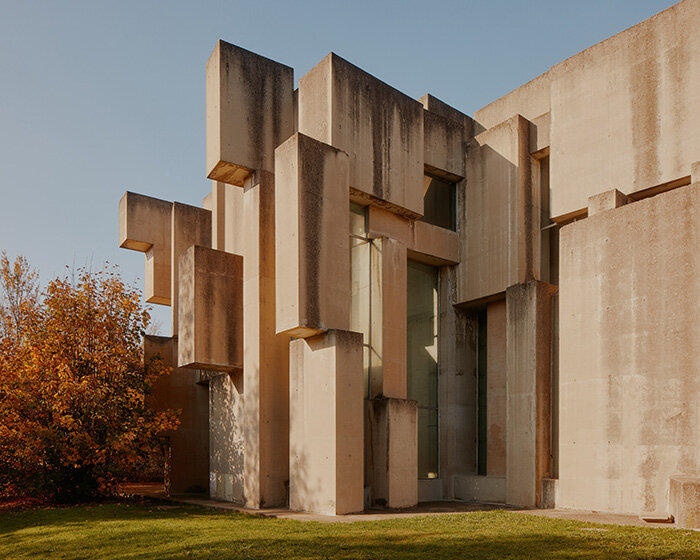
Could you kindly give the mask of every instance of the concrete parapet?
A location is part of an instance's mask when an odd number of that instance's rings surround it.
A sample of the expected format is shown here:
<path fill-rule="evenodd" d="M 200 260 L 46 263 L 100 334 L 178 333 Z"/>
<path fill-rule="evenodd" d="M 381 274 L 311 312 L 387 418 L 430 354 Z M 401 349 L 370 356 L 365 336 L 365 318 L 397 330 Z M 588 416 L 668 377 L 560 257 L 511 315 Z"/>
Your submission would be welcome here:
<path fill-rule="evenodd" d="M 551 471 L 551 372 L 550 368 L 551 336 L 551 298 L 557 287 L 538 281 L 510 286 L 506 291 L 506 412 L 507 416 L 506 455 L 506 500 L 508 504 L 523 506 L 537 506 L 542 503 L 541 480 L 548 477 Z"/>
<path fill-rule="evenodd" d="M 418 490 L 417 427 L 418 407 L 416 401 L 392 398 L 373 398 L 365 401 L 365 487 L 370 487 L 371 501 L 372 505 L 392 508 L 411 507 L 418 502 Z"/>
<path fill-rule="evenodd" d="M 459 263 L 459 236 L 457 232 L 420 221 L 412 221 L 409 230 L 408 253 L 410 258 L 422 262 L 436 266 L 454 265 Z"/>
<path fill-rule="evenodd" d="M 390 206 L 397 212 L 416 217 L 423 214 L 423 175 L 424 171 L 423 116 L 424 109 L 421 104 L 332 53 L 299 80 L 299 132 L 343 150 L 349 155 L 351 192 L 354 197 Z"/>
<path fill-rule="evenodd" d="M 628 203 L 629 199 L 625 194 L 616 189 L 612 189 L 588 198 L 588 217 L 604 211 L 620 207 Z"/>
<path fill-rule="evenodd" d="M 146 335 L 144 339 L 144 360 L 147 368 L 152 359 L 162 359 L 165 366 L 172 367 L 171 373 L 160 378 L 155 382 L 147 399 L 147 405 L 155 410 L 180 409 L 180 425 L 177 429 L 163 434 L 168 437 L 170 448 L 168 471 L 169 477 L 167 490 L 170 494 L 203 491 L 207 488 L 209 475 L 209 449 L 208 396 L 206 386 L 197 384 L 200 378 L 198 371 L 177 367 L 178 342 L 177 338 Z"/>
<path fill-rule="evenodd" d="M 171 216 L 172 202 L 130 192 L 126 192 L 121 199 L 119 205 L 119 247 L 146 253 L 145 276 L 145 298 L 148 303 L 171 305 Z"/>
<path fill-rule="evenodd" d="M 292 340 L 290 344 L 290 428 L 289 509 L 333 515 L 362 511 L 364 502 L 363 479 L 363 396 L 362 335 L 354 332 L 331 330 L 318 336 Z"/>
<path fill-rule="evenodd" d="M 700 477 L 678 476 L 670 476 L 669 501 L 669 513 L 673 516 L 675 525 L 680 528 L 700 529 Z"/>
<path fill-rule="evenodd" d="M 348 330 L 350 323 L 350 296 L 348 292 L 350 281 L 348 192 L 349 186 L 348 156 L 343 152 L 298 132 L 276 149 L 275 193 L 275 246 L 276 324 L 277 332 L 295 336 L 312 336 L 329 329 Z"/>
<path fill-rule="evenodd" d="M 243 258 L 233 254 L 193 245 L 181 256 L 179 266 L 179 345 L 178 362 L 180 367 L 229 372 L 243 369 L 243 304 L 242 300 Z"/>
<path fill-rule="evenodd" d="M 206 64 L 206 173 L 208 178 L 242 187 L 247 177 L 255 170 L 274 171 L 274 149 L 294 132 L 293 85 L 293 69 L 223 41 L 219 41 Z"/>

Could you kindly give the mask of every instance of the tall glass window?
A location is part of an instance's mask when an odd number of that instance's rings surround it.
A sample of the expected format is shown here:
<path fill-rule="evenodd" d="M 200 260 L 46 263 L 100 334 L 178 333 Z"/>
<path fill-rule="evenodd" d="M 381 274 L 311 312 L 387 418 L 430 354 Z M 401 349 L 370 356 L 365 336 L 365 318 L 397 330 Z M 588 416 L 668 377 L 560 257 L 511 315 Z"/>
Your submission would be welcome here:
<path fill-rule="evenodd" d="M 407 324 L 407 350 L 408 398 L 418 402 L 418 478 L 435 478 L 439 477 L 438 444 L 438 268 L 409 260 L 407 270 L 408 297 L 407 302 L 408 319 Z"/>

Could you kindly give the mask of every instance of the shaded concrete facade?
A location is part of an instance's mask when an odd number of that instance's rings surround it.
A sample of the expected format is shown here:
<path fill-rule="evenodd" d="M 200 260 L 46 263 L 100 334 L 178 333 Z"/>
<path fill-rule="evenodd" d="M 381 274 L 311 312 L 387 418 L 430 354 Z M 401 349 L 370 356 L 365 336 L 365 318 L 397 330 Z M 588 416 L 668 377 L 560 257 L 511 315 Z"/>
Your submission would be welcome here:
<path fill-rule="evenodd" d="M 146 345 L 146 354 L 180 355 L 169 382 L 190 385 L 193 397 L 207 385 L 209 410 L 199 405 L 197 422 L 208 425 L 208 449 L 190 431 L 172 435 L 172 472 L 201 481 L 174 448 L 191 443 L 192 464 L 207 464 L 210 496 L 255 507 L 280 506 L 326 514 L 352 513 L 368 506 L 407 507 L 428 500 L 477 500 L 523 506 L 578 508 L 630 514 L 674 515 L 682 526 L 697 526 L 700 471 L 700 258 L 700 36 L 692 32 L 700 20 L 700 0 L 687 0 L 575 56 L 469 116 L 428 94 L 416 101 L 331 53 L 294 85 L 293 69 L 220 40 L 206 65 L 207 175 L 213 182 L 201 209 L 126 192 L 120 204 L 120 246 L 146 253 L 146 300 L 173 307 L 173 338 Z M 165 390 L 155 405 L 177 402 Z"/>

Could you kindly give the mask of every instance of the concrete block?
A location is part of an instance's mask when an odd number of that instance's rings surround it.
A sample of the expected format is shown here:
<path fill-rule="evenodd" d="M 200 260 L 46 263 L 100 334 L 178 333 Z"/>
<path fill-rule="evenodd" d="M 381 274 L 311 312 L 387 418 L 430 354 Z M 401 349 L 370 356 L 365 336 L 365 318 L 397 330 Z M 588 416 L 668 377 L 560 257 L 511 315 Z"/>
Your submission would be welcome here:
<path fill-rule="evenodd" d="M 179 367 L 228 372 L 243 369 L 243 257 L 225 252 L 193 245 L 181 256 L 179 266 Z"/>
<path fill-rule="evenodd" d="M 171 305 L 171 246 L 170 227 L 172 203 L 167 201 L 126 191 L 120 201 L 119 208 L 119 247 L 146 253 L 145 282 L 145 298 L 148 303 Z"/>
<path fill-rule="evenodd" d="M 371 329 L 372 364 L 371 375 L 371 398 L 382 396 L 401 399 L 407 398 L 407 298 L 407 257 L 405 244 L 390 238 L 378 238 L 373 241 L 371 255 Z"/>
<path fill-rule="evenodd" d="M 289 509 L 333 515 L 362 511 L 364 500 L 363 469 L 363 407 L 362 334 L 332 330 L 314 337 L 292 340 L 290 344 L 290 450 Z"/>
<path fill-rule="evenodd" d="M 507 422 L 506 445 L 506 499 L 508 504 L 528 507 L 542 505 L 541 480 L 550 476 L 551 470 L 551 299 L 556 290 L 555 286 L 536 281 L 510 286 L 506 292 L 506 406 Z"/>
<path fill-rule="evenodd" d="M 700 529 L 700 477 L 678 476 L 670 476 L 669 503 L 669 513 L 673 516 L 676 526 L 680 528 L 693 529 Z"/>
<path fill-rule="evenodd" d="M 219 41 L 206 64 L 206 175 L 211 179 L 243 187 L 245 179 L 255 170 L 274 171 L 274 149 L 294 132 L 293 85 L 293 69 L 223 41 Z"/>
<path fill-rule="evenodd" d="M 529 148 L 534 157 L 539 158 L 549 155 L 551 119 L 551 114 L 548 112 L 532 120 L 530 127 L 530 135 Z"/>
<path fill-rule="evenodd" d="M 276 149 L 275 179 L 277 187 L 275 191 L 276 309 L 277 332 L 299 337 L 312 336 L 329 329 L 348 330 L 350 323 L 350 297 L 348 291 L 350 281 L 348 188 L 349 188 L 348 156 L 343 152 L 298 132 Z"/>
<path fill-rule="evenodd" d="M 179 262 L 183 253 L 193 245 L 198 245 L 204 247 L 211 247 L 212 226 L 211 211 L 206 209 L 175 202 L 172 206 L 171 234 L 171 285 L 172 303 L 171 307 L 172 315 L 172 334 L 177 337 L 179 331 L 178 327 L 179 313 L 178 309 L 179 299 L 179 290 L 178 286 L 179 276 Z"/>
<path fill-rule="evenodd" d="M 434 112 L 428 107 L 434 107 L 440 104 L 447 107 L 444 103 L 440 102 L 429 94 L 420 99 L 424 106 L 424 160 L 425 170 L 431 173 L 455 182 L 464 178 L 466 174 L 466 143 L 471 135 L 472 127 L 471 119 L 465 115 L 461 115 L 456 109 L 448 108 L 452 111 L 441 110 Z"/>
<path fill-rule="evenodd" d="M 367 209 L 367 235 L 372 238 L 379 237 L 388 237 L 405 244 L 409 244 L 409 230 L 411 221 L 405 217 L 378 206 L 370 205 Z"/>
<path fill-rule="evenodd" d="M 542 485 L 541 492 L 541 500 L 540 507 L 546 509 L 553 509 L 557 507 L 558 501 L 558 479 L 550 478 L 543 478 L 541 484 Z"/>
<path fill-rule="evenodd" d="M 417 504 L 418 498 L 417 427 L 418 409 L 416 401 L 391 398 L 376 398 L 365 401 L 365 487 L 370 487 L 371 505 L 376 506 L 394 508 L 412 507 Z"/>
<path fill-rule="evenodd" d="M 460 500 L 490 503 L 506 503 L 506 480 L 505 476 L 456 475 L 454 478 L 454 487 L 455 498 Z"/>
<path fill-rule="evenodd" d="M 299 80 L 299 132 L 336 147 L 349 155 L 351 195 L 357 199 L 390 206 L 397 212 L 416 217 L 423 214 L 423 108 L 421 104 L 387 85 L 332 53 Z"/>
<path fill-rule="evenodd" d="M 147 405 L 155 410 L 173 409 L 180 410 L 180 426 L 176 430 L 164 433 L 170 444 L 169 493 L 173 495 L 189 492 L 204 492 L 208 487 L 209 459 L 208 391 L 206 385 L 199 384 L 200 376 L 198 371 L 177 367 L 178 342 L 175 338 L 146 335 L 144 339 L 144 358 L 147 369 L 153 359 L 162 360 L 165 366 L 172 368 L 171 373 L 158 379 L 147 397 Z"/>
<path fill-rule="evenodd" d="M 467 171 L 467 184 L 462 201 L 458 206 L 458 222 L 460 226 L 460 260 L 465 266 L 460 269 L 460 286 L 456 304 L 489 297 L 505 291 L 507 287 L 539 277 L 540 257 L 540 206 L 539 185 L 534 185 L 532 179 L 532 160 L 529 147 L 530 122 L 518 115 L 478 135 L 468 144 Z"/>
<path fill-rule="evenodd" d="M 620 207 L 628 203 L 629 199 L 625 194 L 616 189 L 612 189 L 588 198 L 588 217 L 604 211 Z"/>
<path fill-rule="evenodd" d="M 411 221 L 409 229 L 408 254 L 414 260 L 435 266 L 442 266 L 458 264 L 460 259 L 459 250 L 459 233 L 421 221 Z"/>
<path fill-rule="evenodd" d="M 244 503 L 244 417 L 242 383 L 242 373 L 231 374 L 211 375 L 209 381 L 209 444 L 210 496 L 214 499 L 239 503 Z"/>
<path fill-rule="evenodd" d="M 694 162 L 691 166 L 691 183 L 700 182 L 700 161 L 696 161 L 698 162 Z"/>

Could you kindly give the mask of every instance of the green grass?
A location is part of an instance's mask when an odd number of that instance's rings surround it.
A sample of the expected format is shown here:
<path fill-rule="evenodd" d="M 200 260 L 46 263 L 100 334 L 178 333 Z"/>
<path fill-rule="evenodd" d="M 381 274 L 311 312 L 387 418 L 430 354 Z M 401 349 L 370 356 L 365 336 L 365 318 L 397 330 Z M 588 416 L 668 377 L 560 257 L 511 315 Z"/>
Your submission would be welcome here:
<path fill-rule="evenodd" d="M 501 511 L 497 511 L 387 520 L 383 521 L 329 524 L 272 519 L 189 507 L 164 507 L 154 504 L 131 503 L 50 509 L 46 508 L 0 513 L 0 558 L 124 559 L 211 558 L 218 560 L 233 558 L 351 558 L 384 559 L 439 558 L 482 559 L 583 558 L 700 559 L 700 533 L 679 530 L 611 526 L 552 519 Z"/>

